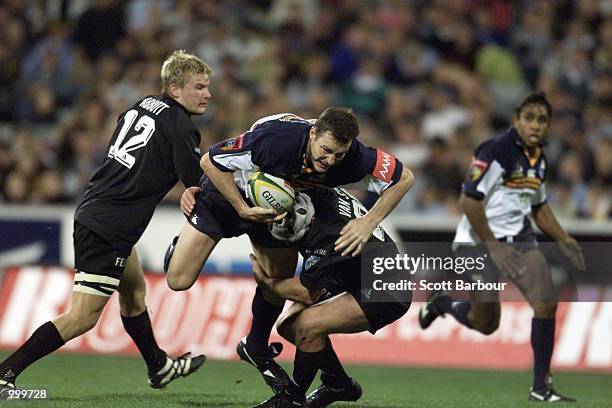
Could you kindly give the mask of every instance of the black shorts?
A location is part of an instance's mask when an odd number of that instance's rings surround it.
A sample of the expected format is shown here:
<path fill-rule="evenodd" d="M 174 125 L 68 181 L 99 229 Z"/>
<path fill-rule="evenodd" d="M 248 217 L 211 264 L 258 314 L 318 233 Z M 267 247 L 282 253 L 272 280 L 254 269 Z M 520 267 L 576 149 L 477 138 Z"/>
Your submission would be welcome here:
<path fill-rule="evenodd" d="M 412 302 L 367 302 L 362 300 L 363 298 L 362 293 L 350 293 L 357 301 L 365 315 L 369 323 L 370 327 L 369 331 L 373 334 L 380 329 L 394 322 L 402 317 L 408 310 Z"/>
<path fill-rule="evenodd" d="M 400 293 L 387 292 L 377 294 L 380 299 L 385 299 L 385 301 L 375 301 L 371 299 L 371 289 L 362 288 L 362 283 L 360 270 L 361 266 L 361 257 L 343 257 L 335 252 L 324 257 L 311 268 L 302 271 L 300 275 L 301 282 L 310 289 L 324 288 L 324 295 L 318 301 L 323 301 L 334 295 L 344 292 L 351 294 L 358 303 L 370 325 L 369 331 L 373 334 L 383 327 L 401 318 L 408 310 L 411 303 L 412 295 L 410 291 L 404 291 Z M 389 248 L 389 255 L 397 253 L 397 247 Z"/>
<path fill-rule="evenodd" d="M 247 234 L 253 243 L 264 247 L 273 248 L 284 248 L 294 246 L 289 242 L 276 240 L 269 231 L 266 223 L 258 223 L 242 219 L 233 207 L 221 193 L 210 182 L 202 185 L 202 192 L 197 196 L 195 207 L 191 215 L 186 217 L 188 222 L 197 230 L 213 238 L 229 238 L 236 237 Z"/>
<path fill-rule="evenodd" d="M 364 301 L 368 298 L 363 294 L 361 290 L 336 292 L 325 289 L 317 300 L 317 304 L 328 300 L 337 295 L 344 293 L 350 294 L 357 302 L 364 314 L 368 322 L 370 327 L 368 331 L 373 334 L 382 328 L 394 322 L 402 317 L 409 309 L 411 302 L 404 302 L 400 301 L 394 302 L 376 302 Z"/>
<path fill-rule="evenodd" d="M 463 280 L 471 282 L 494 283 L 498 282 L 501 275 L 500 271 L 492 261 L 485 244 L 479 244 L 476 246 L 470 246 L 462 245 L 454 249 L 454 255 L 457 257 L 469 257 L 474 258 L 486 256 L 487 260 L 484 269 L 468 271 L 460 276 Z M 521 253 L 537 248 L 537 238 L 529 220 L 525 219 L 523 227 L 517 235 L 500 238 L 498 241 L 512 244 L 515 249 Z"/>
<path fill-rule="evenodd" d="M 127 259 L 131 253 L 132 247 L 123 247 L 112 244 L 79 222 L 75 220 L 73 237 L 75 256 L 75 280 L 74 291 L 109 297 L 118 287 L 126 265 Z"/>

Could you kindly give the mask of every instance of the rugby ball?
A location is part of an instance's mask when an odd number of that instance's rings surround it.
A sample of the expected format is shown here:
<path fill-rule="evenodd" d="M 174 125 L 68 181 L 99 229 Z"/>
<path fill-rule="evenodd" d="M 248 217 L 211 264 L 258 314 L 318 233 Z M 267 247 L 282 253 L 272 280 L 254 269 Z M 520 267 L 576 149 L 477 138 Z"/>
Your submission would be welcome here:
<path fill-rule="evenodd" d="M 293 188 L 290 183 L 281 178 L 262 172 L 255 172 L 250 178 L 247 184 L 246 191 L 248 198 L 254 206 L 274 209 L 278 214 L 283 213 L 292 208 L 295 200 L 295 193 Z"/>

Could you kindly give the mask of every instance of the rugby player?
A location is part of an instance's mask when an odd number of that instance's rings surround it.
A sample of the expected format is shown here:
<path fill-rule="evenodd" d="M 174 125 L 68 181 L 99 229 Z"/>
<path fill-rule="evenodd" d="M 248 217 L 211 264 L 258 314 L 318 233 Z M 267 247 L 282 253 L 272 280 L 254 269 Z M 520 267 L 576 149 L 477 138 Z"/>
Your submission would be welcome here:
<path fill-rule="evenodd" d="M 465 182 L 459 204 L 464 214 L 457 228 L 453 245 L 458 256 L 482 257 L 480 247 L 485 246 L 493 262 L 483 271 L 469 277 L 474 281 L 497 282 L 500 270 L 517 286 L 533 309 L 531 329 L 531 343 L 533 354 L 533 382 L 528 396 L 529 400 L 551 402 L 576 400 L 561 395 L 553 388 L 550 373 L 550 365 L 554 347 L 555 317 L 558 302 L 555 296 L 550 271 L 546 261 L 539 249 L 529 216 L 533 218 L 540 230 L 559 243 L 562 250 L 576 268 L 581 271 L 586 267 L 580 246 L 559 224 L 546 201 L 545 180 L 547 165 L 543 150 L 545 136 L 550 126 L 552 109 L 544 93 L 536 92 L 527 96 L 515 110 L 512 127 L 502 134 L 482 144 L 477 148 Z M 470 301 L 455 302 L 445 293 L 435 293 L 419 312 L 420 326 L 425 330 L 439 316 L 450 314 L 461 324 L 487 335 L 493 333 L 498 327 L 500 319 L 500 306 L 498 292 L 470 292 Z"/>
<path fill-rule="evenodd" d="M 20 373 L 37 360 L 53 352 L 70 340 L 93 328 L 109 298 L 115 291 L 119 292 L 120 310 L 124 327 L 136 344 L 147 365 L 149 385 L 154 388 L 162 388 L 175 379 L 193 373 L 205 362 L 205 355 L 192 356 L 188 353 L 177 358 L 170 358 L 156 343 L 145 301 L 145 281 L 134 246 L 146 228 L 158 203 L 180 179 L 187 187 L 197 185 L 202 172 L 199 166 L 200 154 L 199 149 L 200 135 L 190 116 L 203 114 L 211 95 L 208 88 L 212 71 L 202 60 L 183 51 L 175 51 L 164 62 L 161 70 L 162 96 L 148 96 L 130 106 L 120 117 L 106 153 L 105 161 L 93 176 L 87 190 L 77 206 L 74 224 L 75 278 L 70 310 L 39 327 L 23 345 L 0 364 L 0 392 L 15 388 L 15 380 Z"/>
<path fill-rule="evenodd" d="M 356 380 L 348 376 L 332 347 L 329 335 L 335 333 L 356 333 L 368 331 L 373 334 L 378 330 L 402 317 L 410 307 L 411 293 L 407 291 L 384 293 L 384 302 L 375 301 L 371 297 L 371 290 L 362 286 L 360 269 L 362 256 L 373 250 L 366 246 L 364 253 L 354 257 L 342 255 L 334 249 L 339 232 L 352 220 L 363 216 L 366 211 L 361 203 L 342 189 L 324 190 L 318 189 L 305 192 L 312 200 L 314 220 L 305 234 L 295 245 L 304 259 L 303 269 L 298 277 L 279 279 L 271 279 L 252 255 L 254 272 L 257 282 L 277 295 L 295 302 L 279 320 L 277 326 L 279 334 L 296 346 L 293 379 L 283 391 L 276 394 L 256 407 L 293 407 L 297 406 L 324 407 L 336 401 L 357 401 L 363 392 Z M 368 242 L 387 244 L 375 247 L 376 256 L 395 257 L 398 252 L 397 247 L 382 228 L 378 226 Z M 292 239 L 292 235 L 299 234 L 303 227 L 299 223 L 300 212 L 308 213 L 302 209 L 307 206 L 296 204 L 292 210 L 296 220 L 284 239 Z M 306 393 L 319 370 L 323 371 L 321 378 L 322 384 L 306 398 Z M 283 232 L 276 232 L 275 236 L 283 237 Z M 278 224 L 272 224 L 274 232 Z"/>
<path fill-rule="evenodd" d="M 188 208 L 183 208 L 188 220 L 167 251 L 165 265 L 168 285 L 175 290 L 185 290 L 193 285 L 209 255 L 220 239 L 248 234 L 259 263 L 272 277 L 291 277 L 296 268 L 297 253 L 292 243 L 274 239 L 264 223 L 279 220 L 283 217 L 271 209 L 248 206 L 244 190 L 252 172 L 261 171 L 286 179 L 296 188 L 315 187 L 331 187 L 346 185 L 380 194 L 380 198 L 366 216 L 349 221 L 335 240 L 335 250 L 345 255 L 357 256 L 377 226 L 391 211 L 412 185 L 413 174 L 391 155 L 379 149 L 365 146 L 356 139 L 360 129 L 355 115 L 348 109 L 332 107 L 327 109 L 315 120 L 306 120 L 288 113 L 269 116 L 259 120 L 245 133 L 213 146 L 200 162 L 205 174 L 200 182 L 201 192 L 195 201 L 184 200 Z M 275 390 L 282 390 L 286 385 L 286 378 L 276 378 L 283 373 L 272 358 L 279 352 L 268 345 L 270 332 L 283 308 L 284 300 L 273 293 L 257 288 L 252 305 L 253 321 L 248 335 L 239 342 L 237 350 L 242 359 L 257 367 L 268 384 Z"/>

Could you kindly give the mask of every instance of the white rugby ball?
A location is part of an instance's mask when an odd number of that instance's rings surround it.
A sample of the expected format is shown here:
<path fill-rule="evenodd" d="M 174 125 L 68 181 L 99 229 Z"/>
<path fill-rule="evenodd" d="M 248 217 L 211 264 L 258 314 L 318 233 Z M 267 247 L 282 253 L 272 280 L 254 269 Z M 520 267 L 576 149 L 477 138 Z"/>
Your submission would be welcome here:
<path fill-rule="evenodd" d="M 247 186 L 247 196 L 254 206 L 273 209 L 280 214 L 288 211 L 293 206 L 295 199 L 295 193 L 293 188 L 290 183 L 283 179 L 263 172 L 255 172 L 248 181 Z"/>

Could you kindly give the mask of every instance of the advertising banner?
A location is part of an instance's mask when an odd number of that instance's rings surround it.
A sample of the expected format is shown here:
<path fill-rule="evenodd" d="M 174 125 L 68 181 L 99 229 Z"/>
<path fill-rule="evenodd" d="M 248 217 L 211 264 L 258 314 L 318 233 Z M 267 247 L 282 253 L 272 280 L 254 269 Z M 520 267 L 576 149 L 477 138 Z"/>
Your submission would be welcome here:
<path fill-rule="evenodd" d="M 402 319 L 372 335 L 368 333 L 333 336 L 334 344 L 342 361 L 349 363 L 503 369 L 528 369 L 531 365 L 530 333 L 532 312 L 528 303 L 518 302 L 503 302 L 500 327 L 493 335 L 485 336 L 457 324 L 452 317 L 439 319 L 425 332 L 419 328 L 417 318 L 420 303 L 413 303 L 409 311 Z M 173 292 L 167 287 L 164 277 L 157 274 L 146 274 L 147 302 L 158 343 L 171 354 L 179 354 L 186 351 L 201 352 L 214 359 L 236 359 L 235 345 L 248 332 L 251 316 L 251 302 L 255 287 L 253 279 L 240 277 L 202 276 L 189 291 Z M 72 289 L 73 272 L 64 268 L 34 266 L 8 269 L 0 279 L 0 350 L 13 350 L 23 343 L 39 325 L 55 317 L 67 309 Z M 594 302 L 560 303 L 557 318 L 556 345 L 552 366 L 557 370 L 612 372 L 612 303 Z M 69 342 L 63 347 L 63 351 L 109 354 L 136 354 L 137 350 L 122 326 L 117 295 L 113 295 L 96 327 L 84 335 Z M 287 343 L 280 359 L 292 360 L 294 353 Z M 281 341 L 277 334 L 273 334 L 271 341 Z"/>

